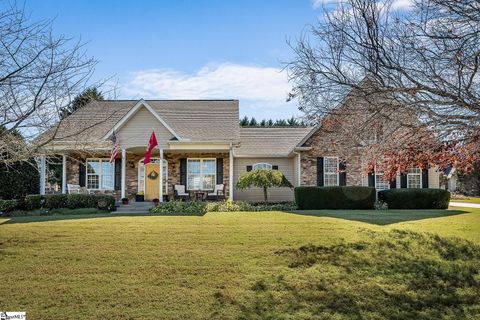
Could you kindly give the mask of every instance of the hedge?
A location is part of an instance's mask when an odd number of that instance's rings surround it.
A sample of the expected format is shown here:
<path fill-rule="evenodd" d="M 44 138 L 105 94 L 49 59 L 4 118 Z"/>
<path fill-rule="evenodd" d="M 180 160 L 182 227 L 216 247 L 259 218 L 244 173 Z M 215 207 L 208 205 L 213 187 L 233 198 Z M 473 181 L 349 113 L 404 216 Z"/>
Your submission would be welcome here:
<path fill-rule="evenodd" d="M 207 205 L 207 212 L 237 212 L 246 211 L 250 212 L 267 211 L 289 211 L 296 210 L 297 206 L 294 202 L 288 202 L 266 203 L 263 202 L 259 203 L 250 203 L 242 201 L 237 201 L 225 200 L 227 201 L 215 202 L 209 202 Z"/>
<path fill-rule="evenodd" d="M 370 187 L 356 186 L 332 186 L 328 187 L 295 187 L 295 201 L 299 210 L 341 209 L 373 209 L 376 197 L 375 189 Z"/>
<path fill-rule="evenodd" d="M 25 209 L 28 210 L 34 210 L 39 209 L 42 207 L 44 199 L 44 196 L 38 195 L 27 195 L 25 198 Z"/>
<path fill-rule="evenodd" d="M 0 200 L 0 212 L 4 213 L 13 211 L 16 208 L 17 202 L 16 200 Z"/>
<path fill-rule="evenodd" d="M 440 189 L 419 189 L 403 188 L 401 189 L 392 189 L 380 191 L 378 195 L 379 200 L 387 203 L 389 209 L 447 209 L 448 207 L 451 195 L 448 191 Z"/>
<path fill-rule="evenodd" d="M 25 204 L 26 210 L 34 210 L 42 208 L 51 209 L 70 208 L 68 209 L 89 208 L 97 208 L 103 210 L 109 210 L 111 211 L 115 209 L 115 199 L 112 195 L 93 194 L 95 195 L 87 194 L 55 194 L 51 195 L 42 196 L 38 195 L 30 195 L 25 198 Z"/>
<path fill-rule="evenodd" d="M 175 214 L 196 215 L 203 215 L 207 213 L 207 202 L 187 202 L 175 201 L 171 201 L 167 202 L 160 203 L 152 208 L 150 211 L 153 213 L 166 214 Z"/>

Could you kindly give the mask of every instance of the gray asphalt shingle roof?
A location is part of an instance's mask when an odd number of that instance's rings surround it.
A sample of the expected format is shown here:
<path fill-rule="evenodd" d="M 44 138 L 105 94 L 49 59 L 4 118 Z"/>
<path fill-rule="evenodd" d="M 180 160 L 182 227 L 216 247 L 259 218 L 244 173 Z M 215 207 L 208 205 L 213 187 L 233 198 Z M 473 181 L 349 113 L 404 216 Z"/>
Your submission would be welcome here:
<path fill-rule="evenodd" d="M 310 127 L 240 127 L 240 138 L 241 144 L 239 148 L 235 150 L 235 155 L 242 156 L 288 156 L 302 139 L 313 129 Z"/>
<path fill-rule="evenodd" d="M 240 139 L 238 121 L 239 117 L 238 100 L 145 100 L 182 139 L 188 139 L 192 141 L 220 141 L 237 143 Z M 55 141 L 67 141 L 101 143 L 102 139 L 129 110 L 137 104 L 138 100 L 107 100 L 92 102 L 80 109 L 62 121 L 55 135 Z"/>

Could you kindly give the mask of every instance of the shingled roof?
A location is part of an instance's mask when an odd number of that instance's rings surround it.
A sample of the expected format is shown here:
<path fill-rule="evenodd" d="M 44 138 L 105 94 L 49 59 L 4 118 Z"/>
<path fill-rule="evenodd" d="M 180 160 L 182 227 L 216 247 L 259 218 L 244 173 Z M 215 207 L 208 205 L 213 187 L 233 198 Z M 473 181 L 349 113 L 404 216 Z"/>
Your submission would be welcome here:
<path fill-rule="evenodd" d="M 239 148 L 235 150 L 235 156 L 257 156 L 261 157 L 276 156 L 281 157 L 290 155 L 299 143 L 312 129 L 311 127 L 240 127 L 240 138 L 241 144 Z"/>
<path fill-rule="evenodd" d="M 240 139 L 238 122 L 239 116 L 238 100 L 147 100 L 145 101 L 182 139 L 194 141 L 220 141 L 238 143 Z M 78 110 L 59 123 L 57 127 L 51 129 L 41 138 L 48 138 L 55 134 L 54 143 L 89 143 L 101 145 L 105 144 L 103 137 L 140 101 L 136 100 L 107 100 L 92 102 Z"/>

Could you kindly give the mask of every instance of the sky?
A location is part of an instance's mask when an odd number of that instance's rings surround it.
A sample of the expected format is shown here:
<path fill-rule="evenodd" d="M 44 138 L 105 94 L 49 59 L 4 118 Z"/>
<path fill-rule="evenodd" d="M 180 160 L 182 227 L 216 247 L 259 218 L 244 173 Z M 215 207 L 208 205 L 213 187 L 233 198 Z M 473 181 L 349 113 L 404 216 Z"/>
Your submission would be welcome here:
<path fill-rule="evenodd" d="M 117 98 L 128 99 L 238 99 L 240 103 L 240 114 L 258 118 L 287 118 L 300 115 L 296 101 L 286 103 L 286 98 L 291 86 L 288 82 L 284 64 L 293 58 L 293 54 L 287 43 L 287 39 L 294 39 L 299 36 L 307 24 L 315 23 L 322 9 L 318 1 L 307 0 L 207 1 L 140 1 L 104 0 L 100 1 L 86 0 L 26 0 L 25 9 L 33 20 L 54 18 L 54 32 L 81 39 L 85 42 L 88 54 L 99 60 L 93 80 L 111 78 L 118 86 Z"/>

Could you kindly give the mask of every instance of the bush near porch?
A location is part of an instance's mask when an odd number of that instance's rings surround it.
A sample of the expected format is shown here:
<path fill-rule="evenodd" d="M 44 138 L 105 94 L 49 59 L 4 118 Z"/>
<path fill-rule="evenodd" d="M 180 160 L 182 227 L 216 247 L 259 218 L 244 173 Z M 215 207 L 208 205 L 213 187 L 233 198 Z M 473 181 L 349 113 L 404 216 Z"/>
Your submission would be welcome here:
<path fill-rule="evenodd" d="M 406 188 L 404 189 L 392 189 L 380 191 L 378 195 L 379 200 L 387 203 L 389 209 L 447 209 L 449 205 L 451 195 L 448 191 L 440 189 L 412 189 Z"/>
<path fill-rule="evenodd" d="M 307 187 L 295 187 L 295 202 L 297 203 L 298 209 L 303 210 L 339 209 L 373 209 L 376 197 L 374 188 L 359 186 L 343 186 L 313 187 L 309 186 Z"/>
<path fill-rule="evenodd" d="M 103 195 L 97 194 L 93 195 L 87 194 L 57 194 L 53 195 L 47 195 L 43 196 L 39 195 L 30 195 L 25 198 L 25 210 L 33 210 L 42 208 L 51 209 L 70 208 L 68 209 L 89 208 L 94 208 L 104 210 L 114 210 L 115 206 L 115 198 L 110 195 Z"/>

